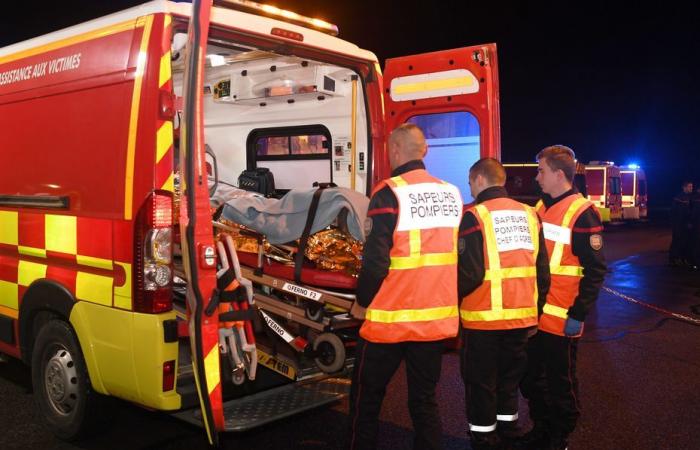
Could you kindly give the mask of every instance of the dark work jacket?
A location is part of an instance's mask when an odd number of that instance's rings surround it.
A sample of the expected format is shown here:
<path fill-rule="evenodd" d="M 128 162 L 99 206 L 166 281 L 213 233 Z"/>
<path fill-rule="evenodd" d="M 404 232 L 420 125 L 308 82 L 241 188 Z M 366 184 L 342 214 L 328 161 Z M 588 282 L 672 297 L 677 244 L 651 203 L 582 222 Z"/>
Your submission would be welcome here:
<path fill-rule="evenodd" d="M 579 285 L 579 292 L 573 304 L 568 311 L 569 316 L 576 320 L 583 321 L 593 304 L 597 299 L 604 280 L 607 269 L 602 247 L 596 251 L 591 245 L 591 235 L 600 235 L 603 230 L 601 219 L 596 209 L 592 207 L 584 211 L 573 225 L 572 242 L 572 253 L 578 257 L 583 268 L 583 276 Z M 572 189 L 555 198 L 545 194 L 542 199 L 544 205 L 548 208 L 570 195 L 578 192 Z"/>
<path fill-rule="evenodd" d="M 694 195 L 683 192 L 681 192 L 673 198 L 671 209 L 671 222 L 673 230 L 684 230 L 688 229 L 691 223 L 691 207 L 692 199 Z"/>
<path fill-rule="evenodd" d="M 482 284 L 485 274 L 485 269 L 483 232 L 474 214 L 464 213 L 459 229 L 458 284 L 458 291 L 460 299 L 471 293 Z M 541 315 L 550 284 L 549 262 L 543 233 L 540 229 L 539 238 L 539 250 L 536 260 L 538 296 L 538 310 Z M 509 197 L 506 188 L 499 186 L 495 186 L 483 190 L 476 198 L 476 204 L 489 200 L 498 198 Z"/>
<path fill-rule="evenodd" d="M 373 194 L 371 198 L 367 215 L 371 228 L 367 236 L 363 251 L 362 266 L 358 279 L 356 295 L 357 303 L 363 307 L 368 307 L 388 274 L 390 265 L 390 252 L 393 245 L 393 234 L 397 223 L 398 213 L 398 201 L 391 188 L 386 185 Z M 391 176 L 397 176 L 413 170 L 425 169 L 424 163 L 420 160 L 414 160 L 406 163 L 392 171 Z"/>

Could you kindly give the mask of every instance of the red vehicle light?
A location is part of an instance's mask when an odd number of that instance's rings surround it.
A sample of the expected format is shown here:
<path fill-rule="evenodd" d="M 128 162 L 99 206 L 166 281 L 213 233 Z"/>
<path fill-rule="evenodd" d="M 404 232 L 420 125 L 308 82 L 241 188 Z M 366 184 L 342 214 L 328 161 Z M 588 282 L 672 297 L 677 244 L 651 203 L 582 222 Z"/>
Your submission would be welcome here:
<path fill-rule="evenodd" d="M 154 314 L 166 312 L 172 309 L 172 193 L 165 191 L 153 191 L 146 200 L 137 215 L 134 230 L 134 255 L 135 263 L 133 269 L 134 278 L 133 293 L 133 310 L 137 312 Z"/>
<path fill-rule="evenodd" d="M 169 391 L 174 389 L 175 383 L 175 360 L 171 360 L 163 363 L 163 380 L 162 384 L 163 392 Z"/>
<path fill-rule="evenodd" d="M 275 27 L 271 29 L 271 34 L 277 36 L 298 41 L 303 43 L 304 38 L 302 34 L 295 32 Z"/>

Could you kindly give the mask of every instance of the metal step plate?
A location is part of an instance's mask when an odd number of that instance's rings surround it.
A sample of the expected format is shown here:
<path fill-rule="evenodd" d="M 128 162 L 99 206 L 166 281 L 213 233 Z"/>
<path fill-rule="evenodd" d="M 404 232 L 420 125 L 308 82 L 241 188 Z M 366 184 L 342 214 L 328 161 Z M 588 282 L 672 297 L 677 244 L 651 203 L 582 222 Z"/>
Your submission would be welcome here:
<path fill-rule="evenodd" d="M 241 432 L 333 402 L 341 399 L 348 395 L 350 390 L 350 380 L 346 378 L 324 378 L 299 382 L 279 387 L 224 403 L 225 431 Z M 202 426 L 201 413 L 198 409 L 175 413 L 174 416 L 193 424 Z"/>

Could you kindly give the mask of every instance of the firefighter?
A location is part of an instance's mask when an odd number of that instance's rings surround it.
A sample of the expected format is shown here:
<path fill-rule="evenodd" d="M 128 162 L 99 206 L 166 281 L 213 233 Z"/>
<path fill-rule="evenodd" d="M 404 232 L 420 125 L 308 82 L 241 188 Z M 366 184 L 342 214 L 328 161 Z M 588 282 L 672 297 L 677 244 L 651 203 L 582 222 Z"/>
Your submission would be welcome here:
<path fill-rule="evenodd" d="M 603 245 L 601 220 L 595 206 L 576 191 L 572 186 L 576 165 L 574 153 L 569 147 L 555 145 L 544 149 L 536 156 L 539 164 L 537 179 L 543 190 L 543 197 L 535 208 L 542 221 L 550 268 L 551 281 L 545 304 L 540 312 L 538 331 L 528 342 L 528 365 L 521 387 L 524 397 L 528 399 L 531 418 L 534 424 L 533 429 L 519 441 L 520 447 L 535 449 L 566 449 L 569 435 L 574 431 L 580 412 L 576 366 L 578 341 L 583 332 L 585 318 L 597 298 L 605 276 L 606 266 L 602 250 Z"/>
<path fill-rule="evenodd" d="M 691 257 L 691 270 L 698 270 L 700 265 L 700 183 L 696 185 L 696 190 L 691 199 L 691 216 L 690 220 L 691 224 L 691 245 L 690 245 L 692 254 Z"/>
<path fill-rule="evenodd" d="M 549 268 L 547 254 L 540 222 L 533 208 L 509 198 L 505 187 L 506 173 L 501 163 L 491 158 L 484 158 L 474 163 L 469 172 L 469 186 L 477 204 L 464 214 L 460 227 L 458 246 L 458 292 L 461 299 L 460 314 L 463 332 L 462 371 L 465 388 L 469 432 L 474 450 L 501 448 L 518 434 L 518 386 L 526 368 L 526 346 L 529 333 L 536 331 L 538 315 L 538 302 L 544 303 L 549 286 Z"/>
<path fill-rule="evenodd" d="M 682 191 L 673 198 L 671 209 L 671 217 L 672 239 L 669 251 L 669 262 L 671 266 L 686 266 L 690 264 L 691 254 L 690 250 L 691 230 L 692 226 L 691 221 L 691 201 L 693 194 L 693 183 L 685 180 L 682 184 Z"/>
<path fill-rule="evenodd" d="M 414 124 L 403 124 L 391 133 L 388 146 L 392 177 L 383 181 L 376 187 L 370 200 L 362 267 L 359 277 L 355 303 L 351 309 L 351 315 L 364 318 L 357 345 L 350 399 L 350 447 L 354 449 L 376 448 L 379 415 L 386 387 L 403 359 L 406 363 L 409 410 L 415 431 L 414 448 L 427 449 L 441 448 L 441 423 L 435 396 L 435 389 L 440 377 L 444 340 L 457 336 L 459 325 L 457 298 L 457 234 L 462 211 L 462 201 L 457 187 L 439 180 L 428 173 L 422 160 L 428 149 L 422 131 Z"/>

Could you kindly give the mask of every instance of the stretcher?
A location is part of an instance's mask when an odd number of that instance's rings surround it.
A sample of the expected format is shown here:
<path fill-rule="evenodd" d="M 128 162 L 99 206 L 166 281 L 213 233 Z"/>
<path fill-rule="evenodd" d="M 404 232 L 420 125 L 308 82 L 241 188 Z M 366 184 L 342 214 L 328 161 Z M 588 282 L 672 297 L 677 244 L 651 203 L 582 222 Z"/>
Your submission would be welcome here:
<path fill-rule="evenodd" d="M 310 359 L 324 373 L 336 373 L 347 367 L 347 347 L 353 347 L 360 322 L 349 315 L 349 311 L 355 299 L 356 278 L 344 273 L 317 269 L 309 263 L 304 263 L 296 282 L 294 267 L 272 259 L 264 254 L 264 235 L 255 235 L 259 242 L 257 254 L 237 250 L 231 233 L 234 229 L 214 221 L 217 230 L 217 250 L 221 267 L 218 272 L 219 288 L 224 290 L 245 292 L 246 302 L 230 301 L 235 295 L 226 295 L 226 303 L 220 303 L 222 316 L 243 317 L 240 313 L 250 307 L 258 311 L 262 330 L 288 345 L 300 359 Z M 223 354 L 227 354 L 233 368 L 233 380 L 235 384 L 242 383 L 247 378 L 253 380 L 255 375 L 254 338 L 252 318 L 245 320 L 224 323 L 220 332 L 220 347 Z M 232 305 L 232 309 L 222 305 Z"/>

